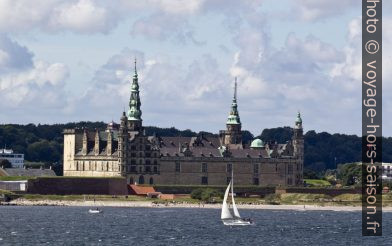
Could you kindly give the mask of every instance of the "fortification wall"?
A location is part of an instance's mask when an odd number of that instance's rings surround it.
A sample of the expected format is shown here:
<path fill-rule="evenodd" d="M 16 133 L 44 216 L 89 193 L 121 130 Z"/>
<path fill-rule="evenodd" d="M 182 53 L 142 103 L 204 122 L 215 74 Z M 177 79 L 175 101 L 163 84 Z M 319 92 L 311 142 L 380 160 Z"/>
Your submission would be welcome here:
<path fill-rule="evenodd" d="M 28 181 L 27 192 L 37 194 L 53 194 L 64 195 L 79 194 L 114 195 L 127 195 L 128 193 L 126 179 L 122 178 L 66 178 L 68 177 L 60 178 L 47 178 L 43 177 L 41 178 L 32 179 Z"/>

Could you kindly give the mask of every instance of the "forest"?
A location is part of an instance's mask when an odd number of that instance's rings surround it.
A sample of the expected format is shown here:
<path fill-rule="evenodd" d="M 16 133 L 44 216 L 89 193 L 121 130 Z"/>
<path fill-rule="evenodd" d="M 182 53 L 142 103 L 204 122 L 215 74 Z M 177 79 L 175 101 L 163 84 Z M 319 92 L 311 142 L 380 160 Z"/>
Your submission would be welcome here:
<path fill-rule="evenodd" d="M 63 149 L 63 130 L 69 128 L 73 128 L 106 129 L 106 123 L 102 122 L 76 122 L 78 123 L 56 124 L 49 125 L 45 124 L 29 124 L 25 125 L 7 124 L 0 125 L 0 148 L 10 148 L 19 153 L 24 153 L 26 162 L 44 163 L 46 165 L 61 165 Z M 355 135 L 336 134 L 332 134 L 325 132 L 316 133 L 313 129 L 304 134 L 305 146 L 305 150 L 304 163 L 306 170 L 310 170 L 315 173 L 323 173 L 328 169 L 337 169 L 339 164 L 357 162 L 361 160 L 361 138 Z M 274 141 L 281 143 L 291 140 L 293 133 L 293 129 L 289 127 L 277 127 L 279 128 L 264 129 L 259 135 L 255 136 L 250 131 L 243 131 L 243 141 L 248 144 L 256 137 L 261 139 L 265 142 Z M 215 135 L 207 131 L 198 133 L 188 129 L 184 130 L 180 130 L 173 127 L 169 128 L 161 128 L 148 125 L 145 129 L 147 135 L 155 134 L 158 136 L 196 136 L 201 133 L 208 135 Z M 383 138 L 383 162 L 392 162 L 392 137 L 387 138 Z"/>

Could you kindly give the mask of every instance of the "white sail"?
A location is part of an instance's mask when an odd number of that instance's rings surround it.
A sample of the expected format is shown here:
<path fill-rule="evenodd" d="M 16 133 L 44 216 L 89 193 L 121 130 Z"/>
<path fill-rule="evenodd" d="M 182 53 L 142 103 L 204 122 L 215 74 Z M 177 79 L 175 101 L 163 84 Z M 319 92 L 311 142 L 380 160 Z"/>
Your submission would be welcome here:
<path fill-rule="evenodd" d="M 225 192 L 222 208 L 221 215 L 221 219 L 229 219 L 233 218 L 233 217 L 230 211 L 228 206 L 227 201 L 228 196 L 231 185 L 231 180 Z"/>
<path fill-rule="evenodd" d="M 233 179 L 232 177 L 231 184 L 231 189 L 232 203 L 234 215 L 236 217 L 241 218 L 241 217 L 238 210 L 236 205 L 235 202 L 234 198 L 233 185 Z"/>

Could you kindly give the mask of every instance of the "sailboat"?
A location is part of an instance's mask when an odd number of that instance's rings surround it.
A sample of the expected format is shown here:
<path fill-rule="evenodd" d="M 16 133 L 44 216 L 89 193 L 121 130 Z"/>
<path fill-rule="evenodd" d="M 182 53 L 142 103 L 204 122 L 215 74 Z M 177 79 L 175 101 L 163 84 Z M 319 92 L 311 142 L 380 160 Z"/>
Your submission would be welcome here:
<path fill-rule="evenodd" d="M 254 223 L 249 219 L 242 219 L 240 215 L 234 199 L 233 184 L 233 171 L 232 173 L 232 177 L 226 189 L 222 206 L 221 217 L 221 219 L 224 225 L 236 226 L 237 225 L 245 226 L 246 225 L 251 225 Z M 230 187 L 231 189 L 232 207 L 234 215 L 234 217 L 230 210 L 227 201 L 229 195 Z"/>
<path fill-rule="evenodd" d="M 89 212 L 91 214 L 98 214 L 104 212 L 102 210 L 97 207 L 98 208 L 93 209 L 89 209 L 88 213 Z M 95 204 L 95 197 L 94 199 L 94 206 Z"/>

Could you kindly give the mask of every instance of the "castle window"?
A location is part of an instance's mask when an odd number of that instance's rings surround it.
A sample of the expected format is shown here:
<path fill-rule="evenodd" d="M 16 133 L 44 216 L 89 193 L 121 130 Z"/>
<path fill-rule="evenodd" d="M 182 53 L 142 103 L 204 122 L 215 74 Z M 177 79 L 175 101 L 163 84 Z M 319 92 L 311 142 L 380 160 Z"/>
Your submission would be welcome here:
<path fill-rule="evenodd" d="M 154 165 L 157 165 L 157 160 L 155 160 L 153 161 Z"/>
<path fill-rule="evenodd" d="M 152 185 L 153 183 L 153 178 L 151 177 L 149 181 L 149 184 Z"/>
<path fill-rule="evenodd" d="M 151 150 L 151 146 L 150 145 L 146 145 L 145 148 L 147 150 Z"/>
<path fill-rule="evenodd" d="M 150 166 L 146 166 L 146 172 L 151 172 L 151 167 Z"/>
<path fill-rule="evenodd" d="M 259 173 L 259 165 L 258 164 L 254 164 L 254 170 L 253 170 L 255 174 Z"/>
<path fill-rule="evenodd" d="M 208 168 L 207 163 L 202 163 L 202 171 L 203 173 L 207 173 L 208 172 Z"/>
<path fill-rule="evenodd" d="M 294 165 L 290 164 L 288 166 L 288 174 L 293 174 L 293 166 Z"/>
<path fill-rule="evenodd" d="M 154 173 L 157 173 L 158 171 L 157 167 L 155 165 L 154 167 Z"/>
<path fill-rule="evenodd" d="M 136 146 L 135 145 L 131 145 L 131 150 L 136 150 Z"/>
<path fill-rule="evenodd" d="M 231 180 L 231 177 L 227 177 L 226 180 L 226 184 L 229 184 Z"/>
<path fill-rule="evenodd" d="M 139 155 L 139 157 L 143 157 L 143 152 L 140 152 Z"/>
<path fill-rule="evenodd" d="M 175 164 L 175 172 L 181 172 L 181 165 L 179 161 L 176 161 Z"/>
<path fill-rule="evenodd" d="M 139 164 L 142 165 L 143 164 L 143 160 L 139 160 Z"/>
<path fill-rule="evenodd" d="M 139 184 L 144 184 L 144 178 L 145 177 L 141 176 L 139 178 Z"/>
<path fill-rule="evenodd" d="M 253 185 L 259 185 L 259 178 L 253 178 Z"/>
<path fill-rule="evenodd" d="M 136 166 L 131 166 L 130 169 L 131 172 L 136 172 Z"/>
<path fill-rule="evenodd" d="M 151 163 L 151 161 L 149 160 L 147 160 L 145 161 L 146 165 L 150 165 Z"/>
<path fill-rule="evenodd" d="M 132 152 L 131 155 L 131 157 L 135 158 L 136 157 L 136 153 Z"/>
<path fill-rule="evenodd" d="M 154 157 L 156 158 L 157 157 L 157 153 L 154 153 Z"/>
<path fill-rule="evenodd" d="M 149 157 L 147 158 L 151 157 L 151 153 L 150 152 L 146 152 L 145 155 L 145 157 Z"/>
<path fill-rule="evenodd" d="M 201 180 L 201 184 L 204 185 L 208 185 L 208 177 L 202 177 Z"/>
<path fill-rule="evenodd" d="M 136 165 L 136 160 L 131 160 L 131 165 Z"/>
<path fill-rule="evenodd" d="M 226 172 L 232 172 L 232 164 L 227 164 L 226 167 Z"/>
<path fill-rule="evenodd" d="M 139 173 L 142 173 L 143 172 L 143 168 L 141 167 L 139 167 Z"/>

